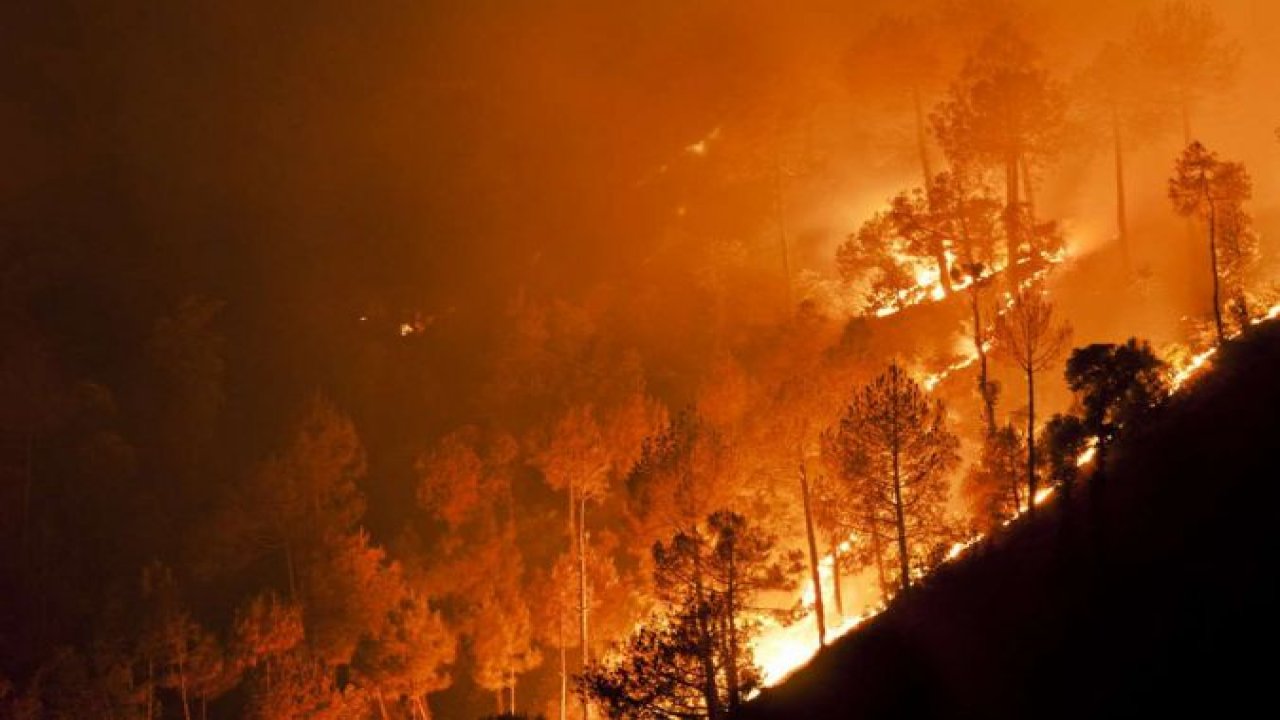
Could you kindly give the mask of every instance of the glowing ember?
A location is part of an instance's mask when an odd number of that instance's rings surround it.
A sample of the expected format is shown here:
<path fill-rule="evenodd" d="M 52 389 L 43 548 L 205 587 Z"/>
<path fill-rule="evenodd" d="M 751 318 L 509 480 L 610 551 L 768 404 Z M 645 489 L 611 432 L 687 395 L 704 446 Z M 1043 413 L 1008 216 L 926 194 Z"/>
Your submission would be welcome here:
<path fill-rule="evenodd" d="M 720 131 L 720 127 L 715 127 L 703 138 L 686 146 L 685 151 L 696 156 L 704 156 L 708 153 L 711 143 L 719 137 Z"/>

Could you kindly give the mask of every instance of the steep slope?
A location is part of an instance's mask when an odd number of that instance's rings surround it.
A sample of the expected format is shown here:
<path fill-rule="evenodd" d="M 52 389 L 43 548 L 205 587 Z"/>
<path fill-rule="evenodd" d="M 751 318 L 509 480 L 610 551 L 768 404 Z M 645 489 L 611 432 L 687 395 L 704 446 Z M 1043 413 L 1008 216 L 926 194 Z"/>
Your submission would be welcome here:
<path fill-rule="evenodd" d="M 752 720 L 844 718 L 944 718 L 1145 717 L 1164 710 L 1221 717 L 1236 709 L 1270 707 L 1280 605 L 1273 590 L 1280 540 L 1280 324 L 1272 322 L 1224 349 L 1215 370 L 1182 395 L 1157 419 L 1118 446 L 1105 476 L 1077 489 L 1070 501 L 1056 502 L 938 572 L 880 616 L 820 654 L 808 667 L 751 703 L 743 716 Z"/>

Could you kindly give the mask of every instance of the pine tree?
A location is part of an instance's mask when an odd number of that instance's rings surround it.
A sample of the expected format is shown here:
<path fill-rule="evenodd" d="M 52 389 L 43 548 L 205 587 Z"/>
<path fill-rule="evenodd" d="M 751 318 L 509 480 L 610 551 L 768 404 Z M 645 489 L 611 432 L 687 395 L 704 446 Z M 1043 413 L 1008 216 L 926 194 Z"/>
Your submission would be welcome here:
<path fill-rule="evenodd" d="M 1026 440 L 1027 450 L 1027 512 L 1034 512 L 1038 485 L 1035 436 L 1036 430 L 1035 420 L 1036 376 L 1053 365 L 1067 347 L 1071 332 L 1070 326 L 1055 319 L 1052 304 L 1047 298 L 1042 288 L 1033 286 L 1016 288 L 1006 312 L 997 317 L 995 333 L 997 355 L 1025 375 L 1028 399 Z"/>
<path fill-rule="evenodd" d="M 958 464 L 958 439 L 946 427 L 946 413 L 941 401 L 929 401 L 922 388 L 894 363 L 886 372 L 855 392 L 837 428 L 828 434 L 831 455 L 838 459 L 843 477 L 861 511 L 855 514 L 866 519 L 864 530 L 876 537 L 890 537 L 897 547 L 897 585 L 904 590 L 910 586 L 913 572 L 948 534 L 945 509 L 948 490 L 946 474 Z"/>
<path fill-rule="evenodd" d="M 653 549 L 655 594 L 662 608 L 636 631 L 609 661 L 590 666 L 580 679 L 581 687 L 613 717 L 640 718 L 731 718 L 761 679 L 751 653 L 751 640 L 759 631 L 759 618 L 752 602 L 760 592 L 789 589 L 804 564 L 799 553 L 779 554 L 775 540 L 732 511 L 717 511 L 700 523 L 674 534 L 669 541 L 657 543 Z"/>

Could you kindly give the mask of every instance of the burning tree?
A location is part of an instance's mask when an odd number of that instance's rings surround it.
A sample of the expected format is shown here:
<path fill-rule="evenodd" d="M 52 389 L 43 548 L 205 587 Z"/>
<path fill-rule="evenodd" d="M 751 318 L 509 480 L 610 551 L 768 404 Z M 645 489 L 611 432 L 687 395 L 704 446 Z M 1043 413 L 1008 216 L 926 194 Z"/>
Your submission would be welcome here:
<path fill-rule="evenodd" d="M 1254 244 L 1250 218 L 1242 206 L 1251 197 L 1252 187 L 1250 178 L 1242 163 L 1219 160 L 1217 155 L 1198 142 L 1191 142 L 1178 159 L 1168 185 L 1168 195 L 1176 211 L 1185 217 L 1194 218 L 1206 224 L 1212 282 L 1212 301 L 1216 334 L 1219 342 L 1223 342 L 1226 336 L 1222 310 L 1222 286 L 1224 278 L 1230 281 L 1229 291 L 1234 295 L 1243 327 L 1247 327 L 1248 316 L 1242 278 L 1253 255 Z M 1225 246 L 1225 254 L 1219 246 Z"/>
<path fill-rule="evenodd" d="M 609 660 L 590 666 L 579 680 L 583 689 L 613 717 L 636 718 L 723 718 L 733 716 L 747 695 L 759 686 L 760 676 L 752 658 L 750 641 L 759 630 L 758 612 L 748 604 L 762 591 L 788 589 L 803 565 L 798 552 L 780 556 L 775 547 L 775 540 L 734 512 L 716 511 L 702 523 L 676 533 L 667 543 L 657 543 L 653 549 L 655 592 L 664 609 L 646 623 Z"/>
<path fill-rule="evenodd" d="M 891 314 L 918 300 L 912 293 L 924 290 L 915 275 L 904 261 L 906 254 L 889 213 L 881 211 L 867 221 L 837 249 L 837 267 L 842 279 L 851 284 L 870 277 L 870 285 L 867 290 L 866 301 L 868 310 L 878 315 Z"/>
<path fill-rule="evenodd" d="M 948 490 L 945 474 L 958 464 L 958 439 L 946 427 L 946 413 L 941 401 L 929 401 L 921 387 L 893 363 L 886 372 L 855 392 L 837 427 L 828 431 L 825 438 L 830 456 L 836 459 L 857 509 L 853 515 L 862 523 L 861 531 L 877 543 L 889 539 L 897 545 L 897 583 L 902 590 L 910 586 L 912 566 L 919 566 L 949 533 L 944 513 Z"/>
<path fill-rule="evenodd" d="M 968 168 L 978 164 L 1003 168 L 1005 188 L 1006 262 L 1012 268 L 1021 256 L 1023 244 L 1034 242 L 1023 229 L 1025 215 L 1035 216 L 1030 173 L 1032 163 L 1055 152 L 1065 112 L 1065 101 L 1062 91 L 1042 66 L 1036 50 L 1009 25 L 1002 25 L 990 33 L 979 47 L 966 61 L 960 78 L 951 88 L 948 99 L 941 104 L 932 117 L 935 132 L 953 168 Z M 1032 255 L 1038 249 L 1032 244 Z"/>
<path fill-rule="evenodd" d="M 978 392 L 983 404 L 987 434 L 996 432 L 995 407 L 999 386 L 990 379 L 988 361 L 989 332 L 988 323 L 982 318 L 985 305 L 982 292 L 990 286 L 995 260 L 995 248 L 1001 232 L 999 203 L 986 185 L 961 169 L 937 176 L 931 189 L 930 200 L 934 213 L 949 217 L 958 262 L 950 269 L 953 282 L 963 285 L 968 294 L 972 339 L 978 362 Z"/>
<path fill-rule="evenodd" d="M 1035 375 L 1051 367 L 1068 345 L 1071 332 L 1069 324 L 1056 322 L 1053 316 L 1053 305 L 1047 298 L 1042 288 L 1032 286 L 1016 288 L 1006 312 L 998 316 L 995 324 L 996 352 L 1001 358 L 1025 374 L 1028 400 L 1026 442 L 1027 447 L 1028 511 L 1034 511 L 1037 489 L 1035 433 Z"/>

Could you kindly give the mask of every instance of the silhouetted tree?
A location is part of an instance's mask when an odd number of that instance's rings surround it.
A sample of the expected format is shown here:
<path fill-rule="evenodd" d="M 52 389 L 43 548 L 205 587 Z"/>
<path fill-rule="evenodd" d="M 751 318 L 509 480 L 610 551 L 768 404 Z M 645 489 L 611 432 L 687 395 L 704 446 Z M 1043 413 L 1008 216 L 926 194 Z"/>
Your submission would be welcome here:
<path fill-rule="evenodd" d="M 1069 387 L 1077 396 L 1083 411 L 1081 420 L 1084 431 L 1097 439 L 1097 467 L 1103 468 L 1108 451 L 1122 428 L 1139 421 L 1165 400 L 1169 392 L 1166 368 L 1147 343 L 1132 338 L 1122 344 L 1094 344 L 1074 350 L 1067 361 L 1065 375 Z"/>
<path fill-rule="evenodd" d="M 664 609 L 635 632 L 613 659 L 587 668 L 580 680 L 581 687 L 613 717 L 634 718 L 697 717 L 730 718 L 750 692 L 758 686 L 760 677 L 752 656 L 750 641 L 759 631 L 758 619 L 749 602 L 762 591 L 789 589 L 803 566 L 799 552 L 779 557 L 774 540 L 736 513 L 720 510 L 708 516 L 705 523 L 676 533 L 670 541 L 653 546 L 655 592 Z"/>
<path fill-rule="evenodd" d="M 1080 417 L 1069 414 L 1055 414 L 1045 425 L 1042 435 L 1042 443 L 1045 448 L 1045 463 L 1049 480 L 1061 488 L 1064 495 L 1069 494 L 1077 478 L 1081 457 L 1088 447 L 1089 433 Z"/>

